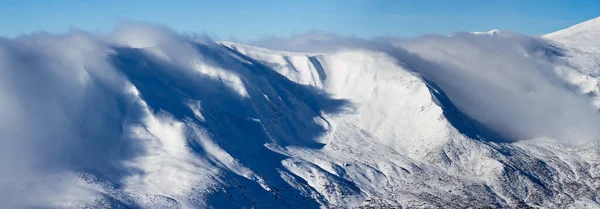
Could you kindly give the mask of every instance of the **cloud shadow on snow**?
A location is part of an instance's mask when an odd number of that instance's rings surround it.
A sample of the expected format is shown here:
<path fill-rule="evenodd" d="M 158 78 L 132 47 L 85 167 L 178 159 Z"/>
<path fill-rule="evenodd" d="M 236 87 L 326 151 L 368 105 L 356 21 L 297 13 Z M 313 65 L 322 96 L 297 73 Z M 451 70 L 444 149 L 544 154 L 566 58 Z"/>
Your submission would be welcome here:
<path fill-rule="evenodd" d="M 225 172 L 222 177 L 227 183 L 225 190 L 219 190 L 208 197 L 207 204 L 217 208 L 228 207 L 271 205 L 287 206 L 302 205 L 312 208 L 320 206 L 315 200 L 305 197 L 281 178 L 279 172 L 287 170 L 280 163 L 287 157 L 267 148 L 264 144 L 275 144 L 281 146 L 297 146 L 318 149 L 324 145 L 316 139 L 326 130 L 312 120 L 316 117 L 320 117 L 321 113 L 339 113 L 350 103 L 345 100 L 332 99 L 326 94 L 314 88 L 292 82 L 272 69 L 262 64 L 223 46 L 210 44 L 194 44 L 193 48 L 202 58 L 204 63 L 211 67 L 230 72 L 240 77 L 248 95 L 246 98 L 228 86 L 222 80 L 207 76 L 190 69 L 151 58 L 140 49 L 126 48 L 116 48 L 117 55 L 112 56 L 111 60 L 119 71 L 123 73 L 138 90 L 143 99 L 154 112 L 167 112 L 180 121 L 190 121 L 208 130 L 214 142 L 240 163 L 262 177 L 273 190 L 267 191 L 258 184 L 233 172 Z M 204 120 L 199 120 L 188 105 L 188 101 L 200 101 Z M 196 154 L 202 155 L 206 152 L 195 138 L 188 136 L 188 143 Z M 241 61 L 235 57 L 241 57 L 250 63 Z M 245 199 L 246 196 L 252 196 L 253 200 Z M 297 181 L 305 181 L 295 176 Z M 219 162 L 213 162 L 217 167 Z"/>
<path fill-rule="evenodd" d="M 452 126 L 461 133 L 470 138 L 483 141 L 499 143 L 510 143 L 518 140 L 516 140 L 498 133 L 484 124 L 470 117 L 462 112 L 459 108 L 455 106 L 442 89 L 436 84 L 426 78 L 422 78 L 430 92 L 435 102 L 442 108 L 444 116 Z"/>

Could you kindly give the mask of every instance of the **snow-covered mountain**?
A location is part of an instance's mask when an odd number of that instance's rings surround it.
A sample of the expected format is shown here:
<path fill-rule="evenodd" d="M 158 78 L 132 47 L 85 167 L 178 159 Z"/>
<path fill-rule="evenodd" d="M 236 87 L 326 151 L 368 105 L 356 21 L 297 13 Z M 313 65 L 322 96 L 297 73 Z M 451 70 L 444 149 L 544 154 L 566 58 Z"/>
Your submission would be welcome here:
<path fill-rule="evenodd" d="M 556 41 L 573 43 L 574 44 L 584 45 L 585 44 L 598 46 L 600 43 L 598 43 L 597 37 L 600 36 L 600 17 L 598 17 L 572 26 L 563 30 L 558 31 L 542 36 L 545 38 L 551 39 Z"/>
<path fill-rule="evenodd" d="M 478 35 L 489 35 L 494 36 L 499 34 L 500 32 L 501 34 L 501 31 L 497 29 L 495 29 L 485 32 L 472 32 L 473 34 Z"/>
<path fill-rule="evenodd" d="M 586 208 L 599 207 L 600 173 L 600 126 L 598 76 L 600 54 L 598 30 L 600 23 L 595 19 L 540 38 L 514 34 L 486 36 L 464 33 L 449 36 L 431 36 L 408 40 L 371 41 L 336 37 L 290 40 L 284 51 L 180 35 L 161 27 L 142 25 L 126 25 L 109 36 L 98 36 L 82 32 L 60 35 L 38 34 L 0 41 L 0 165 L 4 170 L 0 177 L 0 199 L 4 207 L 111 208 L 295 208 L 389 206 L 407 208 L 496 208 L 501 207 Z M 295 51 L 308 48 L 315 49 L 309 53 Z"/>
<path fill-rule="evenodd" d="M 567 58 L 574 67 L 582 74 L 596 76 L 600 75 L 600 50 L 600 40 L 597 39 L 600 37 L 600 17 L 599 17 L 575 25 L 563 30 L 552 33 L 542 36 L 544 38 L 552 41 L 561 48 L 566 51 L 565 53 L 570 56 Z"/>

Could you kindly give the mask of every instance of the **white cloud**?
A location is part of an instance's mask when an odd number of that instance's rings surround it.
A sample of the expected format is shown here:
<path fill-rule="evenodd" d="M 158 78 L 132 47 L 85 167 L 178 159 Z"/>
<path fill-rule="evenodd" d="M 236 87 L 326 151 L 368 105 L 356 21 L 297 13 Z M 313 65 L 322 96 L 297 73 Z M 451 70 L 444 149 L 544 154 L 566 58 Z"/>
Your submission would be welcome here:
<path fill-rule="evenodd" d="M 220 55 L 207 59 L 190 43 L 199 41 L 210 45 L 215 44 L 204 37 L 180 35 L 164 27 L 142 24 L 130 24 L 118 28 L 112 35 L 103 37 L 78 31 L 64 35 L 50 35 L 42 33 L 10 40 L 0 39 L 0 153 L 0 200 L 12 206 L 38 206 L 71 198 L 74 192 L 88 192 L 70 172 L 95 170 L 100 174 L 106 174 L 116 182 L 130 171 L 123 162 L 142 154 L 144 147 L 124 139 L 123 120 L 129 117 L 142 121 L 143 116 L 128 115 L 128 109 L 140 96 L 128 91 L 130 84 L 125 77 L 116 71 L 109 60 L 116 47 L 145 48 L 144 52 L 154 59 L 168 62 L 190 71 L 183 75 L 212 72 L 204 70 L 193 71 L 197 63 L 209 62 Z M 469 34 L 458 34 L 450 37 L 430 36 L 414 39 L 385 38 L 374 40 L 342 37 L 332 34 L 310 33 L 288 39 L 272 38 L 252 42 L 257 45 L 288 51 L 319 52 L 360 49 L 384 52 L 397 59 L 398 63 L 411 69 L 438 84 L 464 113 L 508 137 L 523 140 L 539 137 L 550 137 L 565 141 L 596 140 L 600 134 L 596 127 L 600 124 L 597 111 L 586 97 L 570 90 L 554 74 L 554 67 L 564 65 L 554 57 L 558 53 L 545 41 L 515 34 L 500 36 L 477 36 Z M 182 153 L 186 146 L 182 134 L 182 124 L 168 125 L 167 118 L 156 124 L 155 135 L 167 128 L 177 131 L 166 137 L 178 140 L 168 152 L 157 152 L 155 156 L 175 156 L 174 159 L 187 159 L 188 155 Z M 222 85 L 247 95 L 238 65 L 227 69 L 211 68 L 207 70 L 230 70 L 227 74 L 211 74 L 215 79 L 230 82 Z M 249 168 L 239 165 L 220 148 L 213 153 L 227 168 L 257 179 Z M 196 165 L 203 165 L 204 161 L 194 161 L 195 165 L 185 164 L 180 166 L 195 172 Z M 205 147 L 217 146 L 206 140 Z M 185 182 L 184 186 L 195 186 L 193 182 Z M 222 93 L 220 87 L 214 87 L 216 93 Z M 155 168 L 155 164 L 150 163 L 143 166 Z M 197 83 L 211 87 L 214 83 Z M 163 177 L 153 172 L 151 177 Z M 35 202 L 25 197 L 37 197 Z"/>
<path fill-rule="evenodd" d="M 444 90 L 454 104 L 466 114 L 512 140 L 523 140 L 541 137 L 551 137 L 565 142 L 595 140 L 600 136 L 600 131 L 596 128 L 600 123 L 597 111 L 587 97 L 571 90 L 555 73 L 554 69 L 559 66 L 563 67 L 568 66 L 559 59 L 561 51 L 544 40 L 508 32 L 502 32 L 497 36 L 478 36 L 467 33 L 460 33 L 450 36 L 431 35 L 413 39 L 394 37 L 383 37 L 370 40 L 344 37 L 328 34 L 308 34 L 295 36 L 288 39 L 266 39 L 250 42 L 256 45 L 291 51 L 318 52 L 328 52 L 351 49 L 366 49 L 385 52 L 396 58 L 400 64 L 405 65 L 437 84 Z"/>

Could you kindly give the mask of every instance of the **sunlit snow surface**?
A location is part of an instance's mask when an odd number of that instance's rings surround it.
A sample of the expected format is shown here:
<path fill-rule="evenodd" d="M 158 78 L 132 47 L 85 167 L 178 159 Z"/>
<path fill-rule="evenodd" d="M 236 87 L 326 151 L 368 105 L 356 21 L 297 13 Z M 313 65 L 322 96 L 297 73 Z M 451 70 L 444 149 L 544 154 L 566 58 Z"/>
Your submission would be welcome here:
<path fill-rule="evenodd" d="M 413 39 L 386 38 L 363 40 L 323 34 L 257 42 L 258 47 L 228 42 L 214 42 L 207 38 L 179 35 L 166 28 L 141 24 L 124 25 L 108 37 L 81 32 L 59 35 L 38 34 L 0 40 L 0 116 L 0 199 L 2 207 L 113 208 L 299 208 L 381 206 L 400 206 L 406 208 L 524 207 L 563 208 L 597 207 L 600 185 L 599 108 L 598 69 L 600 46 L 586 43 L 600 41 L 597 18 L 577 27 L 538 38 L 500 31 L 476 34 L 460 33 L 450 36 L 429 36 Z"/>

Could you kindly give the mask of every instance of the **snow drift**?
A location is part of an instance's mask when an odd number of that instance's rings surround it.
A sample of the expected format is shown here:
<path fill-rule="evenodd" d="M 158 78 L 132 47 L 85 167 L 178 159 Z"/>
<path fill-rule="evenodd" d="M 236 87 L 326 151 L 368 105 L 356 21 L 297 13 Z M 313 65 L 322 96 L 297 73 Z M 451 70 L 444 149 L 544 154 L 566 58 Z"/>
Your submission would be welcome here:
<path fill-rule="evenodd" d="M 558 32 L 542 39 L 500 31 L 489 34 L 459 33 L 449 37 L 429 36 L 413 39 L 389 37 L 368 40 L 324 34 L 311 34 L 285 39 L 271 39 L 254 42 L 258 47 L 235 43 L 213 41 L 206 37 L 178 34 L 164 27 L 137 23 L 120 26 L 111 35 L 101 36 L 79 31 L 58 35 L 40 33 L 0 41 L 0 165 L 5 171 L 0 176 L 1 200 L 6 207 L 49 207 L 72 208 L 87 207 L 143 208 L 306 207 L 364 206 L 441 207 L 590 207 L 598 204 L 598 145 L 599 105 L 597 77 L 588 56 L 594 49 L 564 38 L 571 34 Z"/>

